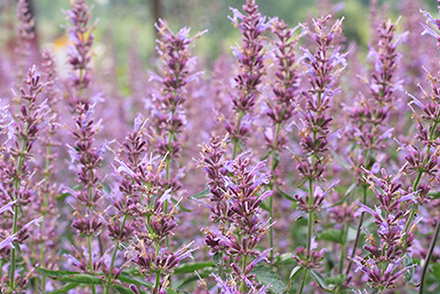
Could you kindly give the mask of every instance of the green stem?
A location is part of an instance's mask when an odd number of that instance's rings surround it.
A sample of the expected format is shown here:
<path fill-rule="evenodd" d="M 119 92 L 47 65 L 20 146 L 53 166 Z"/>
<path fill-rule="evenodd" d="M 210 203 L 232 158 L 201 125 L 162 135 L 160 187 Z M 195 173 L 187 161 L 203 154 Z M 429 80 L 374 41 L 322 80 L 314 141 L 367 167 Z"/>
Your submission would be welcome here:
<path fill-rule="evenodd" d="M 17 244 L 15 244 L 13 248 L 11 250 L 11 258 L 10 277 L 10 288 L 13 289 L 15 288 L 15 280 L 16 260 L 16 248 Z M 18 222 L 18 215 L 19 209 L 18 205 L 15 205 L 14 208 L 13 230 L 13 234 L 14 236 L 17 232 Z"/>
<path fill-rule="evenodd" d="M 277 155 L 278 155 L 276 150 L 278 145 L 278 136 L 280 131 L 281 125 L 280 123 L 277 123 L 275 133 L 273 146 L 272 161 L 272 171 L 271 190 L 273 191 L 275 190 L 276 182 L 276 165 Z M 270 240 L 270 246 L 272 249 L 270 252 L 270 259 L 271 263 L 273 261 L 275 248 L 274 247 L 274 227 L 273 224 L 270 228 L 269 236 Z M 274 217 L 274 213 L 273 209 L 274 205 L 274 193 L 272 193 L 272 195 L 269 199 L 269 212 L 270 218 L 273 222 Z"/>
<path fill-rule="evenodd" d="M 308 224 L 307 243 L 307 252 L 310 253 L 311 249 L 312 238 L 313 230 L 313 224 L 314 212 L 312 211 L 311 210 L 308 214 Z M 310 210 L 313 204 L 313 180 L 311 179 L 309 179 L 309 198 L 308 205 L 309 203 L 309 208 Z"/>
<path fill-rule="evenodd" d="M 347 224 L 344 225 L 343 234 L 343 239 L 342 237 L 343 244 L 341 244 L 341 253 L 339 267 L 339 274 L 342 274 L 343 270 L 344 260 L 345 262 L 346 250 L 346 239 L 348 231 L 349 225 Z"/>
<path fill-rule="evenodd" d="M 247 255 L 244 255 L 243 257 L 242 272 L 243 273 L 244 273 L 247 265 Z M 245 289 L 245 282 L 243 279 L 241 282 L 240 290 L 242 293 Z"/>
<path fill-rule="evenodd" d="M 440 229 L 440 216 L 437 220 L 437 223 L 433 239 L 431 241 L 428 253 L 425 259 L 425 262 L 423 268 L 420 285 L 419 292 L 419 294 L 423 294 L 424 284 L 425 279 L 428 267 L 429 262 L 433 253 L 434 248 L 439 235 Z"/>
<path fill-rule="evenodd" d="M 224 262 L 224 253 L 223 250 L 220 254 L 221 260 L 219 266 L 219 276 L 222 280 L 223 278 Z"/>
<path fill-rule="evenodd" d="M 44 252 L 45 252 L 43 244 L 40 244 L 40 251 L 41 265 L 43 269 L 46 269 L 45 255 Z M 42 290 L 45 291 L 46 289 L 46 275 L 43 274 L 42 277 Z"/>
<path fill-rule="evenodd" d="M 242 119 L 243 119 L 245 113 L 243 112 L 245 111 L 240 111 L 239 114 L 238 122 L 237 123 L 236 134 L 238 135 L 240 131 Z M 239 147 L 239 142 L 240 142 L 238 138 L 234 139 L 233 160 L 237 155 Z"/>
<path fill-rule="evenodd" d="M 120 241 L 118 240 L 115 245 L 115 247 L 112 256 L 109 272 L 109 280 L 106 286 L 105 287 L 105 294 L 108 294 L 111 282 L 112 282 L 113 275 L 112 272 L 113 270 L 116 257 L 120 243 Z M 126 221 L 127 219 L 127 215 L 125 214 L 122 222 L 120 231 L 122 232 L 124 230 Z M 119 238 L 121 237 L 120 235 Z"/>
<path fill-rule="evenodd" d="M 89 264 L 90 272 L 93 273 L 93 263 L 92 252 L 91 237 L 89 234 L 87 237 L 88 246 L 89 260 Z M 93 294 L 97 293 L 96 292 L 96 290 L 95 285 L 91 285 L 91 289 Z"/>
<path fill-rule="evenodd" d="M 304 273 L 303 278 L 301 282 L 301 286 L 298 289 L 298 290 L 297 294 L 302 294 L 304 289 L 305 284 L 307 279 L 308 271 L 308 269 L 306 269 Z"/>
<path fill-rule="evenodd" d="M 352 251 L 350 257 L 352 259 L 354 258 L 359 241 L 365 213 L 363 212 L 362 211 L 358 225 L 355 239 L 353 245 Z M 367 187 L 365 186 L 363 186 L 363 195 L 361 203 L 365 205 L 366 204 L 367 196 Z M 346 272 L 347 278 L 348 280 L 348 276 L 350 272 L 352 264 L 352 262 L 349 262 L 348 265 Z"/>
<path fill-rule="evenodd" d="M 413 220 L 418 210 L 418 204 L 414 204 L 414 206 L 412 210 L 411 208 L 411 212 L 406 224 L 403 236 L 404 242 L 403 241 L 404 246 L 406 246 L 407 236 L 408 231 Z M 419 171 L 419 172 L 413 186 L 413 192 L 417 191 L 418 186 L 421 180 L 423 173 L 423 171 Z M 429 148 L 428 151 L 429 153 Z"/>

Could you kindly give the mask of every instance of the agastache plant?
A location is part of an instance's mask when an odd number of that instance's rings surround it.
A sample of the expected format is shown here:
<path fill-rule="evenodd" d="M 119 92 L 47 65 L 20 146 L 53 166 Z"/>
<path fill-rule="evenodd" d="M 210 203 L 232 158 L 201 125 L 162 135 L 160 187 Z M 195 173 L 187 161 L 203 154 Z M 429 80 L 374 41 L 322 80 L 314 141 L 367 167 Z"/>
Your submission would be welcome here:
<path fill-rule="evenodd" d="M 10 226 L 9 234 L 4 237 L 7 242 L 2 245 L 2 264 L 5 260 L 9 261 L 9 277 L 7 284 L 2 282 L 2 287 L 6 293 L 16 293 L 24 290 L 28 282 L 30 273 L 26 273 L 26 268 L 17 269 L 18 262 L 24 260 L 24 256 L 20 256 L 20 246 L 24 244 L 29 237 L 31 232 L 30 228 L 32 224 L 40 222 L 41 218 L 31 219 L 33 215 L 30 205 L 37 197 L 37 192 L 35 188 L 36 176 L 31 161 L 33 157 L 33 148 L 42 130 L 47 124 L 47 112 L 45 103 L 37 103 L 38 96 L 42 93 L 44 85 L 40 76 L 36 71 L 36 67 L 31 67 L 15 100 L 19 109 L 18 113 L 12 113 L 13 122 L 9 127 L 9 140 L 0 165 L 1 176 L 0 189 L 1 206 L 7 204 L 11 219 L 3 223 L 3 231 L 5 225 Z"/>
<path fill-rule="evenodd" d="M 195 249 L 189 244 L 181 246 L 178 250 L 171 251 L 166 243 L 167 238 L 174 235 L 174 230 L 177 226 L 176 215 L 178 211 L 176 206 L 169 210 L 166 204 L 171 198 L 171 188 L 163 192 L 162 182 L 163 173 L 166 168 L 165 157 L 158 161 L 156 157 L 147 153 L 147 144 L 144 139 L 145 127 L 146 122 L 139 117 L 135 121 L 134 130 L 128 134 L 120 149 L 115 168 L 120 183 L 116 196 L 112 202 L 117 211 L 108 226 L 111 238 L 116 241 L 110 269 L 110 274 L 117 276 L 122 268 L 113 270 L 115 259 L 119 245 L 123 242 L 132 241 L 126 252 L 126 257 L 130 263 L 136 264 L 142 275 L 148 279 L 154 277 L 153 294 L 161 294 L 166 292 L 170 285 L 172 274 L 181 261 L 186 258 L 192 258 L 191 254 Z"/>
<path fill-rule="evenodd" d="M 284 128 L 291 120 L 294 114 L 294 106 L 297 102 L 300 94 L 299 89 L 299 76 L 297 68 L 295 47 L 301 35 L 295 36 L 295 32 L 296 28 L 291 29 L 282 21 L 275 20 L 273 28 L 273 32 L 277 38 L 275 44 L 276 50 L 274 54 L 277 66 L 277 71 L 275 72 L 276 80 L 272 90 L 274 96 L 266 101 L 268 108 L 266 115 L 270 118 L 271 126 L 265 134 L 269 152 L 272 156 L 271 171 L 272 169 L 272 177 L 271 182 L 272 190 L 276 190 L 276 184 L 279 173 L 278 167 L 281 150 L 285 149 L 288 140 Z M 273 218 L 274 202 L 274 197 L 271 197 L 269 201 L 270 217 Z M 270 228 L 270 247 L 274 248 L 274 236 L 273 227 Z M 270 259 L 273 260 L 273 250 L 270 254 Z"/>
<path fill-rule="evenodd" d="M 49 119 L 48 124 L 41 135 L 41 146 L 44 155 L 43 157 L 44 161 L 40 163 L 40 174 L 44 181 L 39 184 L 38 196 L 35 209 L 43 218 L 40 231 L 35 234 L 34 240 L 37 253 L 39 250 L 39 266 L 43 269 L 56 267 L 56 263 L 57 255 L 55 254 L 57 245 L 56 222 L 58 210 L 56 208 L 56 197 L 59 193 L 59 189 L 54 181 L 54 175 L 56 171 L 56 165 L 55 161 L 59 155 L 54 151 L 61 146 L 56 137 L 60 127 L 57 105 L 60 99 L 55 87 L 58 78 L 55 66 L 55 59 L 49 49 L 43 51 L 43 57 L 44 77 L 46 84 L 43 94 L 47 100 L 48 112 Z M 41 288 L 46 290 L 46 276 L 42 276 Z"/>
<path fill-rule="evenodd" d="M 17 77 L 18 83 L 23 79 L 27 69 L 29 68 L 31 62 L 32 54 L 31 50 L 32 42 L 35 38 L 34 27 L 34 20 L 29 10 L 29 3 L 25 0 L 18 0 L 16 10 L 17 8 L 18 28 L 19 44 L 16 49 L 16 52 L 19 58 L 19 65 Z"/>
<path fill-rule="evenodd" d="M 104 147 L 96 147 L 94 143 L 96 134 L 100 125 L 95 123 L 92 117 L 95 106 L 85 91 L 89 86 L 91 79 L 91 49 L 94 38 L 93 31 L 95 26 L 90 26 L 91 10 L 86 4 L 86 0 L 75 0 L 71 10 L 66 13 L 71 24 L 68 28 L 69 38 L 72 42 L 69 48 L 69 63 L 71 67 L 70 78 L 71 93 L 68 99 L 75 115 L 74 121 L 75 125 L 71 130 L 75 142 L 74 147 L 68 146 L 72 161 L 78 164 L 77 180 L 81 187 L 78 191 L 68 190 L 75 200 L 74 207 L 76 219 L 72 222 L 72 226 L 80 236 L 87 238 L 87 251 L 84 262 L 81 254 L 77 253 L 80 262 L 68 256 L 73 260 L 73 264 L 78 265 L 81 271 L 92 274 L 96 271 L 100 264 L 95 258 L 95 254 L 91 239 L 98 236 L 101 232 L 102 222 L 99 215 L 99 208 L 102 198 L 101 185 L 98 169 L 101 165 Z M 92 293 L 96 293 L 96 285 L 91 286 Z"/>
<path fill-rule="evenodd" d="M 266 42 L 264 38 L 266 31 L 270 30 L 273 22 L 272 18 L 269 20 L 259 12 L 255 0 L 246 0 L 246 4 L 242 6 L 244 14 L 236 9 L 232 8 L 233 16 L 230 18 L 235 26 L 241 30 L 242 34 L 241 44 L 232 48 L 234 56 L 238 60 L 239 72 L 235 78 L 236 86 L 236 91 L 232 93 L 232 102 L 235 115 L 232 121 L 227 120 L 224 122 L 225 128 L 234 144 L 233 158 L 235 158 L 243 148 L 249 134 L 254 113 L 260 95 L 262 79 L 265 74 L 265 67 L 264 62 L 267 56 L 265 45 Z"/>
<path fill-rule="evenodd" d="M 357 183 L 362 189 L 362 193 L 361 204 L 367 204 L 368 184 L 365 180 L 363 169 L 371 170 L 374 174 L 378 172 L 380 165 L 389 144 L 389 140 L 395 128 L 389 127 L 389 121 L 390 117 L 394 112 L 395 104 L 397 100 L 396 94 L 401 88 L 402 80 L 396 80 L 396 72 L 398 64 L 398 57 L 397 48 L 406 34 L 395 36 L 396 26 L 390 20 L 382 23 L 377 29 L 378 44 L 370 47 L 369 57 L 374 61 L 374 70 L 372 70 L 370 79 L 364 79 L 368 89 L 368 93 L 359 93 L 360 97 L 353 106 L 348 107 L 349 115 L 351 123 L 346 130 L 349 140 L 354 143 L 349 155 L 351 164 Z M 359 219 L 356 235 L 351 252 L 351 259 L 355 256 L 356 250 L 360 237 L 365 213 L 362 212 Z M 352 263 L 349 263 L 345 273 L 349 276 Z"/>
<path fill-rule="evenodd" d="M 419 99 L 413 96 L 409 105 L 413 113 L 413 117 L 417 123 L 418 133 L 416 137 L 419 142 L 419 146 L 411 145 L 401 145 L 405 151 L 408 170 L 409 174 L 416 175 L 412 189 L 417 195 L 417 201 L 413 206 L 404 231 L 409 233 L 411 224 L 416 216 L 420 205 L 428 205 L 431 199 L 428 193 L 432 188 L 433 178 L 437 182 L 440 149 L 439 140 L 440 131 L 438 125 L 440 121 L 440 103 L 439 76 L 434 76 L 429 73 L 427 79 L 431 85 L 430 93 L 422 89 L 423 97 Z M 423 265 L 419 290 L 419 293 L 424 293 L 424 285 L 430 260 L 433 254 L 435 245 L 440 231 L 440 220 L 437 216 L 435 230 L 426 256 Z M 422 35 L 428 34 L 437 40 L 437 49 L 440 49 L 440 35 L 430 25 L 435 25 L 440 31 L 440 20 L 434 18 L 427 12 L 423 12 L 427 18 L 427 24 L 422 24 L 424 29 Z M 409 243 L 408 237 L 405 235 L 404 242 Z M 438 8 L 440 12 L 440 0 Z"/>
<path fill-rule="evenodd" d="M 302 184 L 308 184 L 308 193 L 295 195 L 298 205 L 298 209 L 306 214 L 308 223 L 306 248 L 298 248 L 294 256 L 304 270 L 301 286 L 298 289 L 298 293 L 302 293 L 307 280 L 308 271 L 320 268 L 319 260 L 323 258 L 323 251 L 318 251 L 317 246 L 313 246 L 314 235 L 313 224 L 322 203 L 334 184 L 323 190 L 317 183 L 325 180 L 324 173 L 327 164 L 331 156 L 328 149 L 331 117 L 328 112 L 333 98 L 341 92 L 337 86 L 339 75 L 346 65 L 345 54 L 340 54 L 340 48 L 335 48 L 332 43 L 341 30 L 342 19 L 336 21 L 332 27 L 328 29 L 327 24 L 332 17 L 329 15 L 313 21 L 314 29 L 305 28 L 307 35 L 312 38 L 316 46 L 313 53 L 304 48 L 303 62 L 306 68 L 309 84 L 309 89 L 303 92 L 304 100 L 304 110 L 299 111 L 302 116 L 301 120 L 303 124 L 299 132 L 300 137 L 300 145 L 303 152 L 301 156 L 294 155 L 298 163 L 297 170 L 303 180 Z"/>
<path fill-rule="evenodd" d="M 202 35 L 205 31 L 198 33 L 193 37 L 189 37 L 190 29 L 185 27 L 181 29 L 177 34 L 173 32 L 165 21 L 160 20 L 156 25 L 159 34 L 158 44 L 156 48 L 162 63 L 163 76 L 161 77 L 153 74 L 151 79 L 157 79 L 161 84 L 160 93 L 156 93 L 155 97 L 154 106 L 152 110 L 152 120 L 151 124 L 155 131 L 153 135 L 155 139 L 155 151 L 160 155 L 166 156 L 166 173 L 163 186 L 165 190 L 170 188 L 175 192 L 181 187 L 180 181 L 181 173 L 178 169 L 179 167 L 176 160 L 181 154 L 181 140 L 182 132 L 186 123 L 186 118 L 184 104 L 187 99 L 187 87 L 189 83 L 195 80 L 200 73 L 195 73 L 194 69 L 196 58 L 191 56 L 190 48 L 193 42 Z M 164 210 L 168 212 L 168 199 L 166 199 L 164 205 Z M 172 161 L 176 162 L 176 168 L 172 169 L 171 165 Z M 166 243 L 169 245 L 168 237 Z"/>
<path fill-rule="evenodd" d="M 359 212 L 364 212 L 369 214 L 373 217 L 373 221 L 377 226 L 377 233 L 380 242 L 370 233 L 365 228 L 366 238 L 366 243 L 363 247 L 369 254 L 364 257 L 356 257 L 353 261 L 358 267 L 355 271 L 362 271 L 365 275 L 372 289 L 377 289 L 378 293 L 385 293 L 386 290 L 394 288 L 400 277 L 410 269 L 413 265 L 406 266 L 403 261 L 408 248 L 414 239 L 414 231 L 417 225 L 412 225 L 409 231 L 405 231 L 406 217 L 410 212 L 408 204 L 417 202 L 416 201 L 414 192 L 405 192 L 402 188 L 400 177 L 404 174 L 402 169 L 396 176 L 388 175 L 384 169 L 381 169 L 381 178 L 374 175 L 369 171 L 366 171 L 366 180 L 377 199 L 380 204 L 373 209 L 362 203 L 358 203 L 360 207 Z"/>
<path fill-rule="evenodd" d="M 236 284 L 238 293 L 248 293 L 256 290 L 263 292 L 265 288 L 257 282 L 251 272 L 257 263 L 266 259 L 266 255 L 271 249 L 267 249 L 262 252 L 257 250 L 258 244 L 264 235 L 268 233 L 269 229 L 272 225 L 271 220 L 265 217 L 260 206 L 264 200 L 272 196 L 272 191 L 264 191 L 263 187 L 270 182 L 270 174 L 265 171 L 266 163 L 261 161 L 252 167 L 250 158 L 245 152 L 229 163 L 224 157 L 227 145 L 227 138 L 212 136 L 210 144 L 202 146 L 201 157 L 199 163 L 205 170 L 209 179 L 209 203 L 203 205 L 210 209 L 211 219 L 215 225 L 210 229 L 205 230 L 205 243 L 214 254 L 218 254 L 220 259 L 219 268 L 219 275 L 216 279 L 220 287 L 220 293 L 227 293 L 228 289 L 222 285 L 229 284 Z M 225 284 L 223 276 L 225 272 L 230 272 L 230 280 Z"/>

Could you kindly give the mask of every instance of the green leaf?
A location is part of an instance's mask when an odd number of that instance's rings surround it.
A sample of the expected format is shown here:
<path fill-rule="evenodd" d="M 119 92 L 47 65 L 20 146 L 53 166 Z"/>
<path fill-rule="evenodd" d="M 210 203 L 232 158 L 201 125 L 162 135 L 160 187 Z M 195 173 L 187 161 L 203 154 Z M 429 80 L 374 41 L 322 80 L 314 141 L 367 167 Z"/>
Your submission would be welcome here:
<path fill-rule="evenodd" d="M 48 293 L 53 294 L 60 294 L 65 293 L 72 289 L 73 289 L 79 285 L 79 283 L 71 283 L 69 284 L 68 284 L 61 288 L 60 289 L 49 292 L 46 293 L 50 294 Z"/>
<path fill-rule="evenodd" d="M 342 230 L 334 229 L 328 229 L 321 233 L 320 237 L 319 238 L 320 240 L 324 240 L 339 243 L 337 244 L 342 244 L 346 241 L 343 238 L 343 232 Z"/>
<path fill-rule="evenodd" d="M 149 282 L 146 281 L 141 277 L 134 276 L 127 272 L 123 271 L 118 277 L 117 279 L 122 282 L 129 284 L 133 284 L 139 286 L 144 286 L 150 289 L 154 288 L 153 287 L 153 284 Z"/>
<path fill-rule="evenodd" d="M 206 188 L 206 189 L 200 192 L 189 197 L 191 199 L 199 199 L 204 198 L 208 195 L 210 190 L 208 189 L 210 188 Z"/>
<path fill-rule="evenodd" d="M 290 281 L 291 280 L 295 278 L 297 274 L 299 274 L 301 272 L 302 268 L 301 266 L 297 266 L 293 269 L 292 270 L 289 276 Z"/>
<path fill-rule="evenodd" d="M 270 207 L 263 201 L 260 205 L 261 208 L 269 212 L 270 212 Z"/>
<path fill-rule="evenodd" d="M 435 263 L 432 267 L 434 276 L 439 280 L 440 280 L 440 263 Z"/>
<path fill-rule="evenodd" d="M 219 266 L 221 263 L 223 257 L 223 253 L 219 252 L 216 252 L 213 257 L 213 261 L 215 265 Z"/>
<path fill-rule="evenodd" d="M 179 209 L 180 209 L 185 212 L 194 212 L 195 210 L 196 209 L 191 209 L 193 210 L 184 207 L 181 203 L 181 201 L 178 205 Z M 179 203 L 178 202 L 176 199 L 172 198 L 171 197 L 171 201 L 175 204 Z"/>
<path fill-rule="evenodd" d="M 296 202 L 296 199 L 291 196 L 285 192 L 279 187 L 277 186 L 276 188 L 277 190 L 282 196 L 291 201 Z"/>
<path fill-rule="evenodd" d="M 415 265 L 411 257 L 407 254 L 405 254 L 403 258 L 403 266 L 407 268 L 408 270 L 404 272 L 405 281 L 410 283 L 413 281 L 415 272 Z"/>
<path fill-rule="evenodd" d="M 292 258 L 292 253 L 284 253 L 277 256 L 274 262 L 274 265 L 290 265 L 295 264 L 297 263 L 293 257 Z"/>
<path fill-rule="evenodd" d="M 281 278 L 269 268 L 265 266 L 261 265 L 257 265 L 252 269 L 251 273 L 255 274 L 257 279 L 261 282 L 266 285 L 271 285 L 270 290 L 271 292 L 276 294 L 280 294 L 284 293 L 287 287 L 283 282 Z"/>
<path fill-rule="evenodd" d="M 190 275 L 187 279 L 183 280 L 177 288 L 179 289 L 190 283 L 195 281 L 199 281 L 199 277 L 203 279 L 210 277 L 210 276 L 212 273 L 212 271 L 208 270 L 206 271 L 199 272 L 199 276 L 196 275 L 197 274 Z"/>
<path fill-rule="evenodd" d="M 75 275 L 80 274 L 79 272 L 69 271 L 54 271 L 36 267 L 35 269 L 42 274 L 50 277 L 57 278 L 70 275 Z"/>
<path fill-rule="evenodd" d="M 131 289 L 123 287 L 124 286 L 118 285 L 114 285 L 111 287 L 119 292 L 119 293 L 124 294 L 134 294 L 134 293 Z"/>
<path fill-rule="evenodd" d="M 324 280 L 328 283 L 326 284 L 341 285 L 346 281 L 347 276 L 346 274 L 341 274 L 336 276 L 327 278 Z"/>
<path fill-rule="evenodd" d="M 310 270 L 311 274 L 316 281 L 322 289 L 323 289 L 327 291 L 331 291 L 334 289 L 329 288 L 326 282 L 326 281 L 322 275 L 318 272 L 314 270 Z"/>
<path fill-rule="evenodd" d="M 100 278 L 92 275 L 86 274 L 78 274 L 69 276 L 63 276 L 55 279 L 62 282 L 69 282 L 85 284 L 102 284 L 102 282 Z"/>
<path fill-rule="evenodd" d="M 167 294 L 178 294 L 178 293 L 175 289 L 171 288 L 167 290 Z"/>
<path fill-rule="evenodd" d="M 174 271 L 175 274 L 181 274 L 190 273 L 194 273 L 195 271 L 209 267 L 213 267 L 215 266 L 214 262 L 202 262 L 198 263 L 186 263 L 182 265 L 177 267 Z"/>

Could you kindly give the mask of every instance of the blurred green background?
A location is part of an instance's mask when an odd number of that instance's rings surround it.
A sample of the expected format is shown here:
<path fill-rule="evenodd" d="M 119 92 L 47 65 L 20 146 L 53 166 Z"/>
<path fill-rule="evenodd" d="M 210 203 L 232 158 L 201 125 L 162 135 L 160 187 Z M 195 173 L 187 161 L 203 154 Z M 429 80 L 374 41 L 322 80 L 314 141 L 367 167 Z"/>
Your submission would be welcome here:
<path fill-rule="evenodd" d="M 231 15 L 229 7 L 241 8 L 245 0 L 87 0 L 88 4 L 94 5 L 94 17 L 99 19 L 99 23 L 96 33 L 97 41 L 105 44 L 112 43 L 117 50 L 118 60 L 126 62 L 128 48 L 135 43 L 142 60 L 147 61 L 149 56 L 154 52 L 155 42 L 155 30 L 153 26 L 155 20 L 155 16 L 159 15 L 169 21 L 173 29 L 177 29 L 183 26 L 190 26 L 194 32 L 206 29 L 210 31 L 202 39 L 197 41 L 196 50 L 198 55 L 212 60 L 223 51 L 228 51 L 229 47 L 239 40 L 240 31 L 234 28 L 227 16 Z M 262 13 L 269 16 L 277 16 L 294 26 L 299 22 L 305 22 L 309 17 L 320 15 L 319 10 L 329 2 L 334 6 L 339 7 L 337 16 L 345 16 L 344 25 L 344 33 L 348 40 L 353 40 L 362 46 L 367 46 L 369 29 L 368 20 L 370 0 L 346 0 L 340 1 L 320 0 L 257 0 Z M 70 0 L 34 0 L 38 31 L 41 44 L 54 43 L 65 33 L 63 26 L 67 21 L 62 11 L 70 8 Z M 16 17 L 12 5 L 7 5 L 8 1 L 13 4 L 16 0 L 0 0 L 1 15 L 0 22 L 4 23 Z M 399 10 L 407 0 L 379 1 L 380 5 L 389 6 L 389 17 L 395 20 L 399 14 Z M 419 0 L 420 8 L 432 11 L 436 9 L 436 0 Z M 154 9 L 154 5 L 160 3 L 159 12 Z M 0 31 L 0 40 L 4 37 Z"/>

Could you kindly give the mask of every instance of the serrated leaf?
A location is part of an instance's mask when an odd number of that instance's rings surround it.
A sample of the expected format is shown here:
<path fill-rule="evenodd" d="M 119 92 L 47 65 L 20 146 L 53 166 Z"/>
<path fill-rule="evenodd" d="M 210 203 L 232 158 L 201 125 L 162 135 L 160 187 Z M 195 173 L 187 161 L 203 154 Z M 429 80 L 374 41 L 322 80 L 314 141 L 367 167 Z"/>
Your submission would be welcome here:
<path fill-rule="evenodd" d="M 59 289 L 49 292 L 46 293 L 51 294 L 60 294 L 65 293 L 72 289 L 73 289 L 79 285 L 79 283 L 70 283 Z"/>
<path fill-rule="evenodd" d="M 77 275 L 63 276 L 55 279 L 62 282 L 69 282 L 85 284 L 101 284 L 102 282 L 100 278 L 98 277 L 86 274 L 75 274 Z"/>
<path fill-rule="evenodd" d="M 130 273 L 123 271 L 118 277 L 117 279 L 122 282 L 129 284 L 133 284 L 137 286 L 144 286 L 150 289 L 154 288 L 153 287 L 153 284 L 144 280 L 144 279 L 139 277 L 133 276 Z"/>
<path fill-rule="evenodd" d="M 342 230 L 334 229 L 328 229 L 321 233 L 321 234 L 319 238 L 320 240 L 324 240 L 339 243 L 337 244 L 342 244 L 346 241 L 344 240 L 343 239 L 343 232 Z"/>
<path fill-rule="evenodd" d="M 209 189 L 209 188 L 206 189 L 189 197 L 191 199 L 200 199 L 204 198 L 208 195 L 210 190 Z"/>
<path fill-rule="evenodd" d="M 124 287 L 120 285 L 114 285 L 111 287 L 119 292 L 119 293 L 124 294 L 134 294 L 134 293 L 131 289 Z"/>
<path fill-rule="evenodd" d="M 261 265 L 257 265 L 252 269 L 251 273 L 255 274 L 257 279 L 258 280 L 262 283 L 266 285 L 271 285 L 270 290 L 269 288 L 270 292 L 277 294 L 281 294 L 284 293 L 287 287 L 283 282 L 281 278 L 269 268 L 265 266 Z"/>
<path fill-rule="evenodd" d="M 198 263 L 186 263 L 178 267 L 174 270 L 174 274 L 179 274 L 192 273 L 198 270 L 209 267 L 213 267 L 215 266 L 214 262 L 202 262 Z"/>
<path fill-rule="evenodd" d="M 333 277 L 325 278 L 325 281 L 328 283 L 326 284 L 341 285 L 346 281 L 347 276 L 346 274 L 341 274 Z"/>
<path fill-rule="evenodd" d="M 320 273 L 314 270 L 310 270 L 312 277 L 314 278 L 321 288 L 327 291 L 331 291 L 334 289 L 329 288 L 327 284 L 325 279 L 324 278 Z"/>
<path fill-rule="evenodd" d="M 296 199 L 291 196 L 287 193 L 283 191 L 280 187 L 277 186 L 276 188 L 277 190 L 282 196 L 291 201 L 296 202 Z"/>
<path fill-rule="evenodd" d="M 35 269 L 42 274 L 47 276 L 55 278 L 71 275 L 75 275 L 80 274 L 79 272 L 69 271 L 57 271 L 49 270 L 37 267 Z"/>

